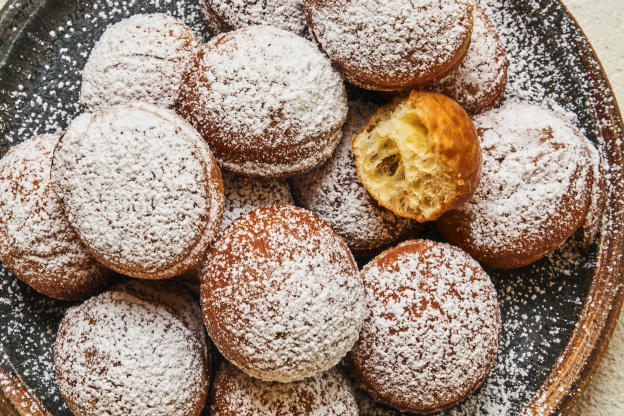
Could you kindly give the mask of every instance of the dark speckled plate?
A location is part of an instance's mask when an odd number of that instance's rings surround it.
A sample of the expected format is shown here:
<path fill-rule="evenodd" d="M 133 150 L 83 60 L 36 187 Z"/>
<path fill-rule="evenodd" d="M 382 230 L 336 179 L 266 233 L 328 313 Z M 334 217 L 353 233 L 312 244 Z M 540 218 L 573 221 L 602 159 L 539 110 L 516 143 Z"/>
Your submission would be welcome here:
<path fill-rule="evenodd" d="M 511 271 L 488 269 L 498 291 L 502 309 L 503 329 L 499 356 L 494 371 L 478 392 L 462 404 L 444 413 L 450 415 L 560 414 L 571 408 L 598 362 L 611 335 L 622 302 L 623 234 L 623 184 L 620 174 L 622 163 L 622 121 L 612 92 L 600 65 L 584 35 L 562 4 L 556 0 L 480 0 L 493 19 L 507 47 L 510 61 L 510 80 L 505 99 L 527 101 L 549 106 L 570 119 L 601 149 L 611 169 L 610 199 L 602 233 L 588 251 L 581 250 L 575 241 L 570 241 L 551 256 L 530 266 Z M 132 14 L 150 12 L 165 12 L 183 20 L 207 41 L 209 34 L 202 21 L 196 0 L 10 0 L 0 15 L 0 156 L 15 144 L 37 133 L 61 132 L 79 111 L 80 72 L 94 43 L 108 26 Z M 69 411 L 57 388 L 52 361 L 52 348 L 57 327 L 69 303 L 52 300 L 36 293 L 3 268 L 0 272 L 0 342 L 6 353 L 10 367 L 56 416 L 69 415 Z M 362 396 L 362 415 L 393 415 L 397 413 L 373 403 Z M 429 238 L 440 238 L 431 230 Z M 352 96 L 364 93 L 353 89 Z"/>

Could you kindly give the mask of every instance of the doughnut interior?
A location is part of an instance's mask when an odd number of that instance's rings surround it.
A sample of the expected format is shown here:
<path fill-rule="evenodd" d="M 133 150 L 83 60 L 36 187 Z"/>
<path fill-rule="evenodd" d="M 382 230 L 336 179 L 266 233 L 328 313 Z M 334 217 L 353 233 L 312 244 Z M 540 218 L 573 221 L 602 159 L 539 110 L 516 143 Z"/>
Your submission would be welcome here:
<path fill-rule="evenodd" d="M 423 222 L 437 218 L 446 207 L 453 204 L 466 185 L 466 178 L 462 178 L 456 167 L 438 145 L 437 131 L 433 131 L 428 127 L 429 123 L 423 119 L 421 112 L 409 99 L 380 109 L 373 116 L 367 127 L 353 140 L 353 152 L 359 156 L 358 173 L 364 185 L 380 204 L 390 209 L 397 214 Z M 441 108 L 438 123 L 452 123 L 455 115 Z"/>

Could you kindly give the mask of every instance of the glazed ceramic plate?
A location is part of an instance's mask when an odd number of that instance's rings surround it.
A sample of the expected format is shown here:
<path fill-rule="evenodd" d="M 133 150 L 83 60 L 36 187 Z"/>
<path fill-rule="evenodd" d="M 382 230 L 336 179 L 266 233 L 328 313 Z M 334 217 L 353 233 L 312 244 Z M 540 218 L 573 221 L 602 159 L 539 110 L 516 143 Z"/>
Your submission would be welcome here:
<path fill-rule="evenodd" d="M 482 387 L 465 402 L 443 413 L 448 415 L 559 414 L 572 406 L 600 358 L 609 339 L 622 301 L 621 281 L 624 226 L 620 169 L 623 165 L 621 118 L 605 75 L 587 40 L 563 5 L 558 0 L 482 0 L 506 45 L 510 62 L 509 83 L 504 100 L 532 102 L 552 108 L 573 122 L 599 147 L 611 169 L 609 204 L 601 234 L 587 251 L 572 239 L 552 255 L 530 266 L 510 271 L 487 269 L 497 288 L 501 304 L 503 328 L 499 354 L 494 370 Z M 197 0 L 12 0 L 0 13 L 0 156 L 11 147 L 37 133 L 60 133 L 79 112 L 80 73 L 95 42 L 108 26 L 134 13 L 165 12 L 183 20 L 206 41 L 211 37 L 202 21 Z M 74 303 L 55 301 L 38 294 L 15 278 L 3 267 L 0 272 L 0 342 L 7 356 L 7 365 L 56 416 L 71 415 L 60 394 L 54 376 L 52 349 L 57 327 L 66 309 Z M 364 394 L 361 398 L 363 416 L 395 415 L 395 411 L 373 404 Z M 351 97 L 371 94 L 351 87 Z M 435 231 L 429 230 L 427 238 L 440 239 Z"/>

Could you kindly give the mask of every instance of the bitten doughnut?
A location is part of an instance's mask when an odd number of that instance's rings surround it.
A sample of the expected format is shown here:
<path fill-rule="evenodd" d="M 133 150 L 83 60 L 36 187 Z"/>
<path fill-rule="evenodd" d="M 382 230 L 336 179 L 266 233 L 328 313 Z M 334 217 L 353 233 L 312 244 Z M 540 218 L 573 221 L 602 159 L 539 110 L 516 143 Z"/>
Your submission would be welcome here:
<path fill-rule="evenodd" d="M 186 25 L 174 18 L 163 14 L 140 14 L 121 21 L 107 29 L 93 48 L 83 71 L 80 99 L 83 110 L 91 112 L 115 105 L 131 102 L 146 102 L 169 108 L 173 107 L 189 62 L 202 43 Z"/>
<path fill-rule="evenodd" d="M 462 248 L 479 261 L 492 267 L 511 268 L 527 265 L 549 254 L 564 242 L 584 221 L 591 201 L 593 181 L 592 157 L 586 140 L 579 131 L 562 118 L 548 109 L 534 105 L 519 103 L 510 103 L 497 110 L 491 110 L 474 118 L 481 140 L 484 160 L 481 184 L 473 198 L 460 208 L 448 212 L 435 223 L 447 241 Z"/>
<path fill-rule="evenodd" d="M 183 84 L 178 105 L 179 112 L 196 127 L 210 145 L 220 165 L 224 170 L 248 177 L 285 177 L 311 170 L 329 158 L 341 137 L 341 129 L 347 114 L 346 93 L 341 76 L 333 69 L 329 60 L 310 42 L 289 32 L 266 26 L 253 26 L 218 36 L 202 49 L 192 63 L 192 68 Z"/>
<path fill-rule="evenodd" d="M 223 177 L 225 196 L 225 201 L 224 216 L 221 229 L 224 229 L 236 219 L 241 216 L 257 208 L 278 205 L 294 205 L 293 198 L 289 187 L 285 180 L 278 179 L 266 181 L 248 180 L 231 174 L 225 173 Z"/>
<path fill-rule="evenodd" d="M 60 138 L 56 135 L 39 135 L 11 148 L 0 161 L 0 259 L 16 276 L 39 292 L 57 299 L 79 299 L 92 295 L 104 285 L 112 276 L 112 272 L 97 262 L 87 251 L 65 217 L 61 202 L 52 188 L 50 182 L 50 167 L 54 149 Z"/>
<path fill-rule="evenodd" d="M 359 416 L 358 409 L 350 382 L 340 367 L 335 367 L 327 371 L 297 382 L 290 383 L 268 382 L 250 377 L 228 362 L 224 362 L 217 373 L 211 394 L 212 402 L 210 415 L 215 416 L 303 416 L 311 415 L 336 416 Z"/>
<path fill-rule="evenodd" d="M 478 185 L 481 172 L 482 158 L 477 132 L 469 116 L 455 101 L 441 94 L 413 91 L 406 98 L 399 97 L 376 111 L 360 134 L 354 136 L 352 145 L 358 175 L 363 185 L 377 202 L 397 215 L 423 222 L 435 220 L 446 211 L 460 205 L 471 197 Z"/>
<path fill-rule="evenodd" d="M 214 245 L 202 274 L 201 301 L 204 321 L 212 340 L 225 358 L 249 375 L 267 381 L 292 382 L 313 376 L 336 365 L 351 348 L 357 338 L 364 316 L 363 288 L 353 257 L 343 240 L 322 220 L 301 208 L 282 206 L 274 206 L 255 210 L 236 220 L 227 228 Z"/>
<path fill-rule="evenodd" d="M 78 416 L 125 416 L 129 415 L 172 416 L 195 416 L 200 414 L 207 398 L 209 383 L 209 374 L 201 343 L 174 310 L 157 301 L 144 299 L 122 291 L 111 291 L 89 299 L 85 303 L 68 309 L 60 325 L 54 348 L 54 361 L 59 388 L 71 411 Z"/>
<path fill-rule="evenodd" d="M 307 28 L 303 0 L 267 0 L 263 1 L 251 0 L 200 0 L 201 11 L 208 26 L 214 35 L 254 25 L 267 25 L 289 31 L 300 36 L 307 36 Z"/>
<path fill-rule="evenodd" d="M 500 39 L 489 17 L 480 5 L 475 1 L 474 6 L 474 23 L 471 42 L 465 57 L 460 66 L 451 74 L 439 81 L 425 88 L 425 90 L 439 92 L 456 100 L 467 112 L 475 114 L 496 106 L 502 98 L 506 89 L 508 62 L 505 48 Z"/>
<path fill-rule="evenodd" d="M 501 328 L 501 317 L 495 288 L 479 264 L 464 252 L 447 244 L 421 240 L 411 240 L 386 251 L 369 263 L 361 272 L 364 282 L 368 314 L 358 340 L 345 359 L 348 369 L 358 382 L 375 400 L 403 411 L 430 413 L 454 406 L 472 394 L 485 379 L 492 369 L 497 353 Z"/>
<path fill-rule="evenodd" d="M 397 216 L 377 203 L 362 185 L 356 171 L 355 160 L 351 149 L 352 139 L 366 125 L 377 106 L 369 102 L 357 101 L 349 103 L 349 112 L 343 130 L 342 138 L 332 158 L 324 165 L 310 172 L 293 178 L 293 192 L 298 205 L 311 211 L 330 225 L 345 241 L 351 250 L 357 255 L 365 255 L 399 240 L 414 231 L 416 224 L 413 220 Z"/>
<path fill-rule="evenodd" d="M 76 118 L 66 130 L 54 152 L 51 175 L 54 188 L 61 199 L 69 221 L 91 254 L 109 268 L 129 276 L 148 279 L 162 279 L 181 274 L 201 261 L 220 228 L 224 202 L 223 187 L 219 169 L 206 143 L 192 126 L 172 112 L 147 104 L 132 104 L 116 106 L 95 114 L 84 114 Z"/>
<path fill-rule="evenodd" d="M 441 0 L 433 2 L 428 0 L 389 0 L 382 2 L 363 0 L 307 0 L 304 5 L 310 32 L 348 81 L 363 88 L 378 90 L 410 90 L 442 78 L 458 67 L 464 57 L 470 43 L 473 21 L 473 2 L 469 0 Z"/>

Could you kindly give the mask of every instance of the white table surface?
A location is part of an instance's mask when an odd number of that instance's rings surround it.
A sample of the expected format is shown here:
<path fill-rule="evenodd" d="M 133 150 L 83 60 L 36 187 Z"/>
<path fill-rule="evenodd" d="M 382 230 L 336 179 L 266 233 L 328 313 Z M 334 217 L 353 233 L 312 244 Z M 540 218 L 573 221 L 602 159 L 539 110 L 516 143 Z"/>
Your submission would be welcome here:
<path fill-rule="evenodd" d="M 566 5 L 578 21 L 593 45 L 607 73 L 619 102 L 624 106 L 624 0 L 601 0 L 596 2 L 584 0 L 563 0 Z M 572 414 L 574 416 L 624 416 L 624 318 L 619 321 L 614 336 L 601 364 L 590 385 Z M 0 0 L 0 8 L 5 4 L 7 0 Z M 4 416 L 1 411 L 0 416 Z"/>

